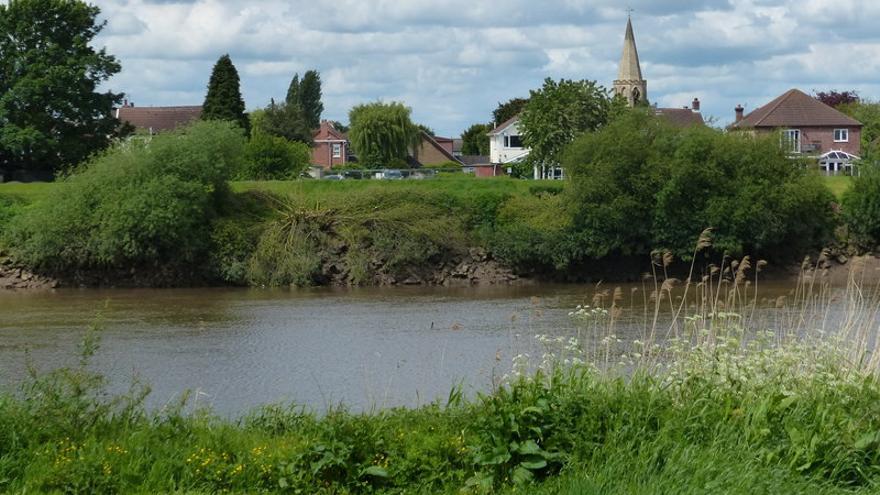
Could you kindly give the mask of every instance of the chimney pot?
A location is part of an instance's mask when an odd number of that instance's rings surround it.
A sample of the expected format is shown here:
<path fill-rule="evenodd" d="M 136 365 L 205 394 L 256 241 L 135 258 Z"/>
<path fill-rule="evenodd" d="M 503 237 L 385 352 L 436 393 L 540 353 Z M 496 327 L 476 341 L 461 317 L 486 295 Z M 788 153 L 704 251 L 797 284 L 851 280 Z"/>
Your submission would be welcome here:
<path fill-rule="evenodd" d="M 692 104 L 692 108 L 694 112 L 700 112 L 700 101 L 699 99 L 695 97 L 693 100 Z"/>
<path fill-rule="evenodd" d="M 736 106 L 735 110 L 736 114 L 736 118 L 735 120 L 736 122 L 740 122 L 744 117 L 744 109 L 741 104 Z"/>

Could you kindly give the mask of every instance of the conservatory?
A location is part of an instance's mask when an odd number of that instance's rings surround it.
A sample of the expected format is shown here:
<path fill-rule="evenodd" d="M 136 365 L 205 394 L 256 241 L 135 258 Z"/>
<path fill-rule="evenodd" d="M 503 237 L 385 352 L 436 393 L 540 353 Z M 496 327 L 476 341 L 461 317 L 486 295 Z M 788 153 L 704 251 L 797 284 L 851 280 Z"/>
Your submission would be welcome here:
<path fill-rule="evenodd" d="M 861 157 L 842 151 L 831 151 L 819 156 L 819 166 L 821 171 L 826 175 L 858 175 L 857 162 Z"/>

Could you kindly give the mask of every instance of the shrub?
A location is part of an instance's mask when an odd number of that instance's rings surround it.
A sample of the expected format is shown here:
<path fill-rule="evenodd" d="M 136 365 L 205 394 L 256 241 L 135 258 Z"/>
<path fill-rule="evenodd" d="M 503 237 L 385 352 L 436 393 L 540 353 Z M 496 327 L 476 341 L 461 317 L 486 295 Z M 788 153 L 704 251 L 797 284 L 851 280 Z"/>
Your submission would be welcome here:
<path fill-rule="evenodd" d="M 852 187 L 844 193 L 842 204 L 844 220 L 853 242 L 860 247 L 871 249 L 880 244 L 880 166 L 874 164 L 861 166 L 861 175 L 854 178 Z"/>
<path fill-rule="evenodd" d="M 311 158 L 311 148 L 305 143 L 289 141 L 282 137 L 273 136 L 262 132 L 256 132 L 244 148 L 243 167 L 236 175 L 237 180 L 281 180 L 297 178 L 309 165 Z"/>
<path fill-rule="evenodd" d="M 506 201 L 499 209 L 494 231 L 489 242 L 490 247 L 495 256 L 510 265 L 524 271 L 531 272 L 552 271 L 566 268 L 571 261 L 572 252 L 569 247 L 568 238 L 571 227 L 571 218 L 561 195 L 544 194 L 536 196 L 515 196 Z"/>
<path fill-rule="evenodd" d="M 675 129 L 642 111 L 630 111 L 600 131 L 580 137 L 568 151 L 563 163 L 572 182 L 567 195 L 574 209 L 574 228 L 585 241 L 585 255 L 598 258 L 611 254 L 646 255 L 654 248 L 663 248 L 684 259 L 690 257 L 697 238 L 706 227 L 715 228 L 715 250 L 735 255 L 750 254 L 779 259 L 794 257 L 829 240 L 835 223 L 831 206 L 833 197 L 818 177 L 810 173 L 802 163 L 789 159 L 778 145 L 778 137 L 750 137 L 703 128 Z"/>
<path fill-rule="evenodd" d="M 126 269 L 144 265 L 182 268 L 196 266 L 204 257 L 210 245 L 210 227 L 218 206 L 228 195 L 226 179 L 239 167 L 244 143 L 241 130 L 226 122 L 199 122 L 186 129 L 154 137 L 150 143 L 134 141 L 119 144 L 109 151 L 97 157 L 70 176 L 57 195 L 39 203 L 13 221 L 8 234 L 13 255 L 31 268 L 59 272 L 82 269 Z"/>

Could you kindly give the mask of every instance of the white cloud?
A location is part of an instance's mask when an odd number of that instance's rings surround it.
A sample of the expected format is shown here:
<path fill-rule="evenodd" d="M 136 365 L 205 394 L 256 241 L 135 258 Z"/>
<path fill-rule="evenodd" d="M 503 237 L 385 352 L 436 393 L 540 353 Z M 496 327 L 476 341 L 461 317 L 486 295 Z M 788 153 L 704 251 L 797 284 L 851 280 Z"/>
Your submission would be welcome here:
<path fill-rule="evenodd" d="M 439 2 L 424 0 L 95 0 L 109 24 L 99 41 L 121 60 L 124 71 L 108 83 L 114 90 L 124 91 L 140 105 L 200 104 L 213 62 L 229 52 L 240 71 L 243 92 L 249 108 L 263 106 L 272 98 L 283 98 L 292 74 L 314 68 L 322 73 L 326 117 L 344 121 L 352 105 L 377 99 L 400 100 L 413 108 L 415 118 L 443 134 L 456 135 L 472 123 L 488 120 L 497 102 L 526 94 L 546 77 L 589 78 L 609 87 L 617 73 L 626 15 L 618 0 L 447 0 Z M 859 88 L 865 96 L 876 96 L 880 38 L 874 26 L 880 21 L 880 1 L 861 0 L 632 0 L 634 26 L 651 99 L 664 106 L 688 105 L 694 96 L 702 98 L 704 113 L 729 121 L 735 104 L 759 105 L 792 86 L 808 90 Z"/>

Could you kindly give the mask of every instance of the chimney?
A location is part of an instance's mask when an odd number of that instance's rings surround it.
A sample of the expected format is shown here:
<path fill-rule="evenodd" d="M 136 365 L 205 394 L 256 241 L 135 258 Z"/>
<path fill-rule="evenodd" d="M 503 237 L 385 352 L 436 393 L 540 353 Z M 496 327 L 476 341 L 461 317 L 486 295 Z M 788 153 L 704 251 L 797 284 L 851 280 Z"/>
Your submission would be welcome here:
<path fill-rule="evenodd" d="M 695 97 L 692 102 L 692 108 L 694 112 L 700 112 L 700 101 L 699 99 Z"/>
<path fill-rule="evenodd" d="M 128 100 L 126 99 L 123 100 L 123 105 L 121 106 L 125 107 L 128 107 Z"/>
<path fill-rule="evenodd" d="M 736 115 L 735 122 L 739 122 L 743 120 L 744 116 L 744 109 L 741 104 L 736 106 L 735 111 Z"/>

